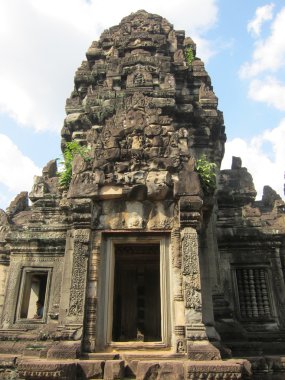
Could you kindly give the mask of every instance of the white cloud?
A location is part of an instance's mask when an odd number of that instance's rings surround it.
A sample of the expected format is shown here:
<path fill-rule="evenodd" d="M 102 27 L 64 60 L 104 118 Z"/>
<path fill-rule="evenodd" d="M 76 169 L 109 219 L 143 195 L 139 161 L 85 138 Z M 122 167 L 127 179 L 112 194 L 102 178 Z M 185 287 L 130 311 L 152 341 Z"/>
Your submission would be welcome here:
<path fill-rule="evenodd" d="M 248 96 L 252 99 L 259 102 L 263 102 L 281 111 L 285 111 L 285 85 L 272 76 L 267 77 L 262 79 L 255 79 L 251 81 L 249 87 Z"/>
<path fill-rule="evenodd" d="M 271 28 L 271 34 L 267 38 L 263 40 L 261 39 L 257 41 L 252 57 L 251 61 L 246 63 L 241 67 L 240 72 L 240 76 L 243 78 L 250 78 L 258 75 L 266 71 L 275 72 L 281 68 L 285 67 L 285 41 L 284 37 L 285 33 L 285 6 L 276 16 L 272 23 Z"/>
<path fill-rule="evenodd" d="M 255 16 L 248 24 L 247 28 L 249 32 L 256 36 L 260 36 L 261 28 L 264 22 L 272 19 L 273 15 L 273 11 L 274 5 L 273 3 L 262 6 L 256 9 Z"/>
<path fill-rule="evenodd" d="M 191 0 L 191 3 L 187 0 L 178 0 L 174 3 L 163 0 L 125 0 L 121 2 L 116 2 L 113 0 L 107 0 L 103 1 L 93 0 L 88 1 L 84 0 L 30 0 L 30 2 L 39 12 L 66 24 L 68 24 L 84 33 L 89 32 L 94 33 L 94 27 L 109 27 L 120 22 L 122 18 L 140 9 L 144 9 L 149 12 L 158 14 L 169 19 L 169 21 L 175 23 L 175 27 L 193 31 L 204 31 L 209 29 L 216 23 L 218 14 L 217 0 Z M 203 11 L 207 8 L 207 12 Z"/>
<path fill-rule="evenodd" d="M 165 2 L 165 0 L 125 0 L 121 2 L 90 0 L 15 0 L 0 2 L 0 41 L 1 49 L 0 72 L 0 111 L 7 113 L 23 125 L 38 131 L 52 130 L 57 131 L 61 128 L 64 116 L 64 108 L 65 100 L 73 89 L 73 79 L 76 68 L 85 57 L 85 52 L 93 40 L 98 38 L 103 29 L 119 23 L 122 17 L 143 8 L 150 12 L 157 13 L 169 19 L 176 29 L 186 29 L 186 34 L 194 33 L 201 38 L 201 33 L 207 31 L 216 23 L 218 15 L 218 8 L 215 0 L 178 0 L 174 2 Z M 202 59 L 208 58 L 211 50 L 204 39 L 204 47 L 199 50 Z"/>
<path fill-rule="evenodd" d="M 237 156 L 242 158 L 243 166 L 247 167 L 248 171 L 252 174 L 255 186 L 258 193 L 257 199 L 261 199 L 264 185 L 268 185 L 278 192 L 281 197 L 284 197 L 283 187 L 284 185 L 285 158 L 285 118 L 283 118 L 277 127 L 271 130 L 267 130 L 248 141 L 238 138 L 236 138 L 226 143 L 226 147 L 225 156 L 222 165 L 223 170 L 231 167 L 232 156 Z M 267 147 L 269 143 L 271 147 L 271 152 L 268 152 Z"/>
<path fill-rule="evenodd" d="M 41 173 L 41 170 L 36 166 L 32 160 L 23 154 L 10 138 L 3 134 L 0 134 L 0 144 L 1 148 L 0 153 L 0 183 L 4 184 L 12 192 L 17 193 L 24 190 L 30 191 L 33 183 L 33 179 L 34 175 Z"/>
<path fill-rule="evenodd" d="M 215 50 L 214 48 L 213 50 L 213 42 L 206 39 L 198 35 L 192 34 L 191 37 L 194 41 L 196 43 L 197 49 L 196 55 L 200 58 L 206 63 L 210 60 L 211 56 L 212 57 L 219 53 L 218 52 L 224 48 L 225 47 L 220 46 L 216 46 Z"/>

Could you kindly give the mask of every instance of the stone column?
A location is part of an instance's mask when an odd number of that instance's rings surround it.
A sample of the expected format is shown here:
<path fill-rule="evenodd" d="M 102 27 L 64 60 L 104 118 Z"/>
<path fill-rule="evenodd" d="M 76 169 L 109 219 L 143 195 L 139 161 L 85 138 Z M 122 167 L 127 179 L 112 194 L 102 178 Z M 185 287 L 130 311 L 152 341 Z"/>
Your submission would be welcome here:
<path fill-rule="evenodd" d="M 62 275 L 62 291 L 60 304 L 59 323 L 61 327 L 57 334 L 58 339 L 61 340 L 60 344 L 56 344 L 49 349 L 46 357 L 52 359 L 63 358 L 76 358 L 81 350 L 83 337 L 83 326 L 86 307 L 85 308 L 86 295 L 87 273 L 89 252 L 90 232 L 90 228 L 74 228 L 68 232 L 67 237 L 64 264 L 64 269 Z M 70 340 L 74 341 L 71 344 Z"/>
<path fill-rule="evenodd" d="M 84 338 L 84 349 L 89 352 L 94 352 L 96 345 L 96 332 L 97 316 L 98 294 L 98 275 L 100 264 L 101 237 L 101 232 L 95 232 L 95 236 L 93 238 L 93 245 L 89 262 L 89 270 L 87 291 L 86 306 L 86 318 Z"/>
<path fill-rule="evenodd" d="M 218 275 L 219 277 L 217 258 L 218 253 L 215 230 L 215 227 L 212 214 L 209 219 L 208 223 L 205 223 L 205 217 L 203 218 L 205 226 L 199 233 L 199 241 L 200 245 L 199 249 L 200 253 L 199 260 L 201 271 L 201 294 L 203 302 L 202 307 L 203 321 L 206 326 L 206 332 L 209 340 L 219 342 L 221 338 L 215 328 L 213 298 L 214 291 L 218 291 L 219 288 L 218 283 Z"/>
<path fill-rule="evenodd" d="M 2 311 L 4 303 L 5 290 L 6 286 L 6 281 L 9 268 L 9 264 L 10 262 L 8 254 L 6 254 L 6 252 L 2 254 L 0 254 L 0 320 L 1 322 Z"/>
<path fill-rule="evenodd" d="M 274 289 L 273 290 L 274 294 L 276 311 L 277 311 L 278 321 L 281 328 L 285 328 L 285 283 L 280 254 L 280 247 L 275 247 L 271 254 L 272 270 L 273 276 L 272 274 L 273 285 Z"/>
<path fill-rule="evenodd" d="M 90 199 L 81 198 L 83 199 L 73 199 L 72 204 L 72 213 L 70 219 L 71 228 L 67 231 L 66 242 L 62 280 L 62 292 L 60 304 L 59 324 L 67 326 L 73 326 L 79 332 L 76 335 L 78 339 L 81 339 L 85 311 L 86 291 L 87 279 L 88 261 L 90 253 L 91 219 L 91 204 Z M 81 334 L 79 331 L 81 329 Z"/>
<path fill-rule="evenodd" d="M 84 311 L 84 306 L 86 286 L 87 274 L 87 261 L 89 253 L 88 244 L 89 246 L 90 233 L 90 229 L 78 229 L 74 231 L 73 259 L 73 262 L 71 274 L 71 284 L 69 302 L 69 306 L 68 315 L 69 319 L 77 323 L 83 323 Z"/>
<path fill-rule="evenodd" d="M 14 321 L 15 317 L 15 313 L 17 305 L 17 297 L 14 297 L 17 293 L 19 282 L 19 277 L 21 265 L 20 261 L 15 256 L 11 256 L 10 260 L 10 264 L 8 270 L 6 281 L 5 294 L 5 298 L 2 311 L 2 316 L 1 320 L 2 324 L 1 327 L 5 329 L 12 328 Z"/>
<path fill-rule="evenodd" d="M 89 247 L 90 229 L 73 229 L 67 232 L 67 238 L 62 279 L 62 291 L 60 305 L 59 323 L 62 325 L 77 325 L 82 327 L 83 323 L 85 304 L 86 285 L 87 277 L 87 267 L 89 252 Z"/>
<path fill-rule="evenodd" d="M 186 353 L 185 334 L 185 324 L 184 301 L 182 284 L 181 263 L 181 243 L 180 228 L 174 228 L 171 233 L 172 260 L 172 272 L 173 270 L 172 282 L 174 309 L 174 326 L 175 348 L 177 353 L 182 354 Z"/>
<path fill-rule="evenodd" d="M 201 288 L 199 260 L 199 249 L 198 236 L 194 227 L 184 227 L 182 231 L 182 269 L 185 306 L 185 324 L 187 347 L 187 353 L 189 358 L 195 360 L 209 360 L 220 359 L 220 354 L 218 350 L 208 342 L 205 326 L 203 323 L 202 312 L 202 303 Z"/>

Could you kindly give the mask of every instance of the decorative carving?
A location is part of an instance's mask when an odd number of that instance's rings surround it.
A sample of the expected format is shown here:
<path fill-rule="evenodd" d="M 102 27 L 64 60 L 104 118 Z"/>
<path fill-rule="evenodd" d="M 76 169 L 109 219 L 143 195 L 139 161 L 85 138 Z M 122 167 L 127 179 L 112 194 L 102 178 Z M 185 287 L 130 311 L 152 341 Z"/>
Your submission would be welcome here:
<path fill-rule="evenodd" d="M 85 336 L 84 342 L 85 350 L 92 352 L 95 350 L 96 344 L 96 335 L 97 313 L 97 298 L 87 298 L 87 308 L 86 315 L 87 317 L 86 321 Z"/>
<path fill-rule="evenodd" d="M 145 79 L 142 73 L 137 73 L 134 77 L 134 85 L 136 86 L 140 86 L 144 85 L 145 81 Z"/>
<path fill-rule="evenodd" d="M 177 301 L 182 301 L 184 300 L 183 293 L 183 279 L 181 273 L 181 272 L 176 270 L 175 272 L 175 276 L 174 293 L 174 300 Z"/>
<path fill-rule="evenodd" d="M 7 296 L 3 311 L 2 318 L 2 327 L 5 328 L 11 327 L 11 325 L 13 322 L 16 303 L 16 299 L 15 299 L 14 295 L 18 293 L 17 284 L 18 284 L 21 264 L 20 262 L 15 263 L 11 261 L 10 267 L 7 286 L 6 291 Z"/>
<path fill-rule="evenodd" d="M 175 326 L 174 329 L 176 335 L 181 337 L 185 337 L 185 326 L 183 325 L 178 325 L 180 326 Z"/>
<path fill-rule="evenodd" d="M 186 308 L 190 308 L 200 312 L 202 310 L 201 297 L 201 292 L 196 289 L 192 287 L 194 286 L 190 283 L 186 282 L 184 285 L 185 287 L 184 292 L 185 290 L 185 304 Z"/>
<path fill-rule="evenodd" d="M 90 264 L 89 275 L 89 279 L 90 281 L 94 281 L 98 280 L 98 274 L 100 263 L 100 246 L 96 247 L 93 247 L 92 254 L 92 258 Z"/>
<path fill-rule="evenodd" d="M 84 307 L 84 303 L 85 287 L 87 270 L 86 263 L 88 251 L 88 245 L 89 241 L 90 231 L 82 229 L 83 230 L 76 230 L 74 236 L 73 261 L 72 276 L 72 280 L 70 292 L 70 298 L 69 315 L 78 317 L 83 314 Z"/>
<path fill-rule="evenodd" d="M 182 275 L 180 270 L 181 266 L 181 244 L 180 229 L 176 228 L 173 228 L 171 232 L 171 237 L 172 259 L 172 264 L 174 268 L 176 268 L 175 272 L 174 299 L 176 301 L 183 301 L 183 294 L 182 279 Z"/>
<path fill-rule="evenodd" d="M 204 325 L 190 325 L 196 321 L 207 320 L 207 332 L 212 339 L 219 338 L 215 331 L 211 309 L 211 292 L 217 281 L 207 281 L 217 275 L 211 267 L 221 263 L 221 292 L 224 296 L 214 300 L 221 317 L 217 325 L 224 338 L 233 327 L 247 343 L 239 342 L 236 334 L 234 347 L 252 349 L 256 321 L 266 329 L 266 347 L 279 336 L 280 342 L 272 347 L 282 346 L 282 329 L 285 323 L 284 300 L 284 203 L 268 187 L 262 201 L 254 203 L 255 191 L 251 177 L 243 167 L 240 159 L 236 159 L 231 170 L 219 172 L 219 167 L 224 151 L 225 134 L 222 113 L 217 111 L 217 100 L 202 61 L 197 58 L 188 66 L 185 61 L 185 49 L 190 46 L 195 55 L 195 44 L 180 31 L 175 31 L 170 23 L 159 16 L 140 11 L 127 16 L 119 25 L 104 31 L 98 42 L 93 42 L 85 60 L 75 75 L 75 87 L 66 106 L 67 115 L 62 131 L 62 149 L 71 141 L 88 147 L 88 157 L 77 156 L 73 163 L 73 176 L 69 189 L 62 189 L 58 184 L 55 161 L 50 162 L 43 170 L 43 176 L 37 177 L 30 195 L 33 204 L 29 205 L 22 193 L 5 213 L 0 211 L 0 264 L 10 265 L 7 281 L 1 277 L 1 288 L 0 303 L 5 298 L 2 318 L 4 330 L 0 347 L 1 352 L 15 350 L 18 358 L 22 355 L 28 340 L 47 339 L 44 344 L 47 349 L 37 354 L 57 358 L 76 358 L 83 340 L 86 351 L 97 351 L 107 343 L 104 337 L 112 335 L 110 323 L 97 326 L 97 310 L 104 302 L 98 303 L 97 286 L 101 286 L 101 299 L 107 298 L 113 292 L 104 293 L 110 286 L 113 261 L 102 257 L 107 269 L 99 279 L 101 235 L 114 235 L 114 244 L 128 233 L 136 238 L 144 234 L 147 241 L 171 232 L 172 261 L 169 268 L 168 251 L 168 237 L 161 246 L 160 267 L 161 301 L 161 341 L 172 344 L 171 351 L 184 354 L 186 340 L 188 359 L 217 358 L 217 354 L 203 342 L 207 339 Z M 52 268 L 48 319 L 32 326 L 28 322 L 15 320 L 22 265 Z M 227 364 L 193 364 L 182 360 L 171 367 L 177 378 L 239 378 L 241 369 Z M 205 153 L 209 159 L 217 164 L 217 176 L 221 179 L 217 192 L 211 195 L 204 194 L 195 167 L 195 157 Z M 232 303 L 231 278 L 227 270 L 230 262 L 235 266 L 239 259 L 241 264 L 236 273 L 236 287 L 239 298 L 241 319 L 251 323 L 232 322 L 229 307 Z M 46 366 L 41 370 L 37 364 L 22 368 L 23 378 L 65 376 L 58 367 Z M 196 230 L 205 238 L 205 244 L 201 245 L 201 261 L 205 267 L 205 300 L 208 301 L 205 318 L 202 314 L 198 238 Z M 148 374 L 160 378 L 167 377 L 169 363 L 165 363 L 163 372 L 154 372 L 162 364 L 152 365 Z M 173 339 L 164 339 L 171 335 L 167 317 L 171 311 L 174 316 L 174 324 L 188 324 L 175 326 Z M 218 234 L 206 223 L 215 212 L 218 217 Z M 259 266 L 261 261 L 274 273 L 271 292 L 269 272 Z M 148 346 L 161 347 L 161 342 L 148 342 Z M 118 364 L 111 360 L 107 367 L 114 367 Z M 281 253 L 275 252 L 275 245 L 280 245 Z M 105 319 L 104 309 L 98 322 Z M 175 373 L 174 366 L 180 367 L 181 372 Z M 111 356 L 112 347 L 105 347 Z M 260 331 L 255 335 L 264 339 Z M 96 332 L 99 340 L 96 347 Z M 89 228 L 93 230 L 91 240 Z M 15 344 L 17 338 L 23 341 Z M 62 272 L 63 258 L 65 267 Z"/>
<path fill-rule="evenodd" d="M 233 365 L 232 366 L 220 365 L 215 366 L 213 365 L 207 365 L 199 366 L 197 365 L 189 366 L 187 372 L 187 380 L 196 380 L 200 379 L 207 380 L 238 380 L 242 379 L 243 373 L 241 365 Z"/>
<path fill-rule="evenodd" d="M 176 352 L 182 354 L 184 354 L 186 351 L 186 347 L 185 340 L 181 339 L 179 339 L 178 341 L 177 339 L 176 346 Z"/>
<path fill-rule="evenodd" d="M 198 239 L 197 234 L 195 230 L 190 228 L 184 228 L 182 236 L 182 271 L 183 275 L 188 275 L 193 276 L 199 273 L 198 244 Z"/>
<path fill-rule="evenodd" d="M 19 363 L 18 369 L 20 377 L 26 379 L 35 379 L 56 378 L 65 380 L 70 379 L 75 379 L 74 374 L 76 371 L 76 364 L 71 362 L 72 363 L 55 363 L 50 361 L 45 363 L 36 363 L 35 361 L 31 362 L 23 362 Z"/>
<path fill-rule="evenodd" d="M 141 65 L 137 65 L 137 69 L 133 72 L 128 75 L 127 82 L 127 87 L 131 88 L 134 87 L 139 87 L 152 86 L 152 76 L 151 72 L 155 70 L 156 69 L 150 68 L 152 69 L 148 69 L 148 67 L 142 67 Z"/>
<path fill-rule="evenodd" d="M 205 101 L 209 102 L 210 101 L 214 103 L 216 105 L 218 100 L 217 99 L 216 95 L 214 93 L 210 88 L 209 86 L 208 86 L 204 83 L 202 83 L 199 90 L 199 102 L 203 102 L 202 103 Z"/>
<path fill-rule="evenodd" d="M 197 341 L 208 340 L 205 328 L 206 327 L 202 324 L 195 324 L 191 325 L 186 325 L 185 330 L 186 339 L 192 341 Z"/>

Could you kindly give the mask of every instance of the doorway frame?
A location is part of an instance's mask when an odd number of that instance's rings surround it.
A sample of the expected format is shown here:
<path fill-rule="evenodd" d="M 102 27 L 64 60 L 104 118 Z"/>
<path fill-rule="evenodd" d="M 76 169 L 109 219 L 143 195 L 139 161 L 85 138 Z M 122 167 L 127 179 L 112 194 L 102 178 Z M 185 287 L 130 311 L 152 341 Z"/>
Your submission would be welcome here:
<path fill-rule="evenodd" d="M 19 289 L 19 293 L 17 303 L 15 319 L 15 323 L 46 323 L 47 321 L 48 310 L 49 300 L 50 286 L 51 282 L 52 268 L 38 267 L 32 267 L 23 267 L 21 271 L 21 277 Z M 21 317 L 21 311 L 23 306 L 24 298 L 24 292 L 26 285 L 27 277 L 34 275 L 44 275 L 47 277 L 44 303 L 43 308 L 44 312 L 43 313 L 43 317 L 39 319 L 27 318 Z"/>
<path fill-rule="evenodd" d="M 116 236 L 112 235 L 106 236 L 103 240 L 101 256 L 102 259 L 101 264 L 99 292 L 98 318 L 97 323 L 97 346 L 101 349 L 105 349 L 109 347 L 117 349 L 158 348 L 165 348 L 170 346 L 172 313 L 170 293 L 170 260 L 169 256 L 170 248 L 170 240 L 168 235 L 140 235 L 127 234 Z M 160 293 L 161 327 L 161 341 L 148 342 L 134 341 L 120 342 L 112 341 L 113 311 L 114 280 L 115 268 L 115 255 L 116 245 L 121 245 L 140 244 L 144 245 L 151 244 L 155 244 L 159 245 L 160 264 Z"/>

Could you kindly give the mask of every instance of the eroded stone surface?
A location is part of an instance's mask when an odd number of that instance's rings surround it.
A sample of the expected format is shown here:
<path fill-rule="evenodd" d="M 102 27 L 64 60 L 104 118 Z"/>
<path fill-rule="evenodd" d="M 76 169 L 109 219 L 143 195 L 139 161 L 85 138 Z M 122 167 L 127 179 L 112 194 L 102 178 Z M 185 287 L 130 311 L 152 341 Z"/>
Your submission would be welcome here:
<path fill-rule="evenodd" d="M 71 184 L 65 187 L 60 185 L 55 160 L 48 161 L 40 176 L 36 176 L 28 199 L 27 192 L 20 193 L 5 211 L 0 211 L 0 379 L 9 376 L 21 379 L 57 378 L 62 379 L 113 379 L 131 375 L 141 379 L 234 379 L 251 378 L 251 365 L 255 376 L 270 370 L 276 377 L 284 372 L 285 312 L 285 230 L 284 201 L 269 187 L 265 187 L 262 201 L 255 201 L 256 192 L 250 175 L 239 157 L 234 157 L 231 169 L 219 171 L 226 138 L 222 114 L 217 107 L 218 101 L 203 63 L 196 55 L 196 44 L 182 31 L 176 31 L 166 19 L 141 10 L 124 18 L 120 24 L 104 31 L 99 40 L 92 43 L 75 75 L 74 89 L 67 101 L 61 144 L 63 151 L 68 142 L 77 142 L 85 151 L 73 159 Z M 118 305 L 112 299 L 117 281 L 113 262 L 116 255 L 116 244 L 126 245 L 126 249 L 137 244 L 159 247 L 159 267 L 147 280 L 157 279 L 161 299 L 156 304 L 162 305 L 161 332 L 145 343 L 144 324 L 137 322 L 135 335 L 130 342 L 121 330 L 114 342 L 112 322 L 120 320 L 119 314 L 113 315 L 110 310 Z M 203 192 L 201 177 L 195 170 L 195 161 L 203 154 L 216 165 L 217 191 Z M 43 302 L 43 315 L 38 318 L 27 317 L 31 304 L 29 294 Z M 232 354 L 243 357 L 264 356 L 247 361 L 220 361 L 220 355 L 228 357 Z M 125 277 L 144 276 L 144 269 L 137 267 Z M 145 303 L 132 301 L 130 292 L 124 295 L 130 304 L 144 308 Z M 186 49 L 192 49 L 193 62 L 186 61 Z M 126 291 L 140 288 L 139 281 L 126 287 Z M 36 282 L 43 287 L 41 292 L 32 289 Z M 132 319 L 138 321 L 145 314 L 141 312 Z M 267 355 L 277 355 L 273 361 Z"/>

